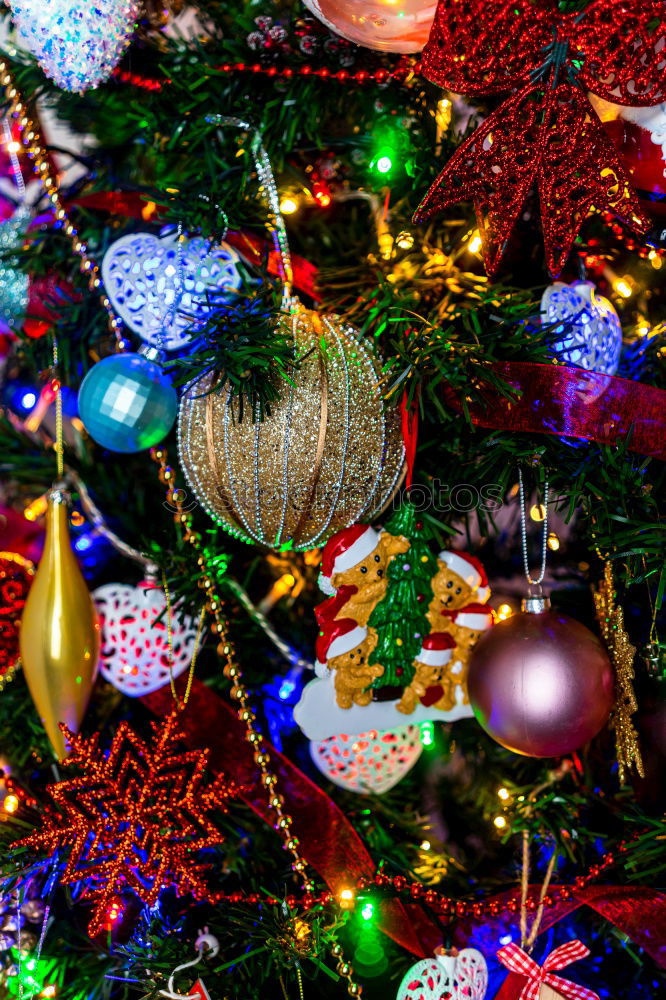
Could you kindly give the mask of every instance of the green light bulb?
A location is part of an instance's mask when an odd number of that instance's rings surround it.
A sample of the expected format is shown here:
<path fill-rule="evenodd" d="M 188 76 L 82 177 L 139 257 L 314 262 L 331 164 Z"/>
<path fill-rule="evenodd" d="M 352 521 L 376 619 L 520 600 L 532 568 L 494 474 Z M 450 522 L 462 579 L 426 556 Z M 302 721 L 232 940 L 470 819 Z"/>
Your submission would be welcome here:
<path fill-rule="evenodd" d="M 424 747 L 432 746 L 434 742 L 434 722 L 423 722 L 420 727 L 421 733 L 421 740 Z"/>

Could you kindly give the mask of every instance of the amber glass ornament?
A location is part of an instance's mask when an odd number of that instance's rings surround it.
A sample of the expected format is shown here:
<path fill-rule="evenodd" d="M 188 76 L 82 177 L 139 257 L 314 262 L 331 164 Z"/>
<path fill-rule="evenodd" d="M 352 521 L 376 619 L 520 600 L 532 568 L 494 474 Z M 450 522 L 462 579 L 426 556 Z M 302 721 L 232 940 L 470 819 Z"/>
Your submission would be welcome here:
<path fill-rule="evenodd" d="M 392 497 L 403 472 L 404 456 L 398 412 L 386 406 L 379 387 L 379 366 L 359 340 L 357 332 L 337 316 L 323 316 L 299 307 L 282 321 L 290 325 L 296 357 L 301 359 L 290 383 L 284 382 L 279 401 L 265 418 L 254 422 L 246 407 L 241 420 L 239 400 L 225 387 L 215 390 L 215 374 L 206 374 L 188 386 L 182 400 L 179 419 L 179 442 L 181 461 L 192 490 L 214 520 L 237 537 L 271 547 L 287 546 L 300 550 L 317 547 L 342 528 L 379 513 Z"/>

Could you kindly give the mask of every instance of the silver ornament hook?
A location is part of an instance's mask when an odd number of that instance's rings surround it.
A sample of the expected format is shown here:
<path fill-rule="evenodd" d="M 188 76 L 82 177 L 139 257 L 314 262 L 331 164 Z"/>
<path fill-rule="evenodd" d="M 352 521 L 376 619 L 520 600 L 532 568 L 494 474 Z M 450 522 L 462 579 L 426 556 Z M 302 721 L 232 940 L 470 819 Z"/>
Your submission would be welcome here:
<path fill-rule="evenodd" d="M 215 957 L 219 953 L 220 945 L 216 937 L 208 932 L 208 928 L 206 926 L 199 934 L 195 942 L 195 947 L 198 955 L 193 959 L 178 966 L 172 971 L 167 984 L 167 990 L 159 990 L 159 995 L 170 1000 L 197 1000 L 199 993 L 184 994 L 176 993 L 174 985 L 175 975 L 183 970 L 197 966 L 208 951 L 211 957 Z"/>

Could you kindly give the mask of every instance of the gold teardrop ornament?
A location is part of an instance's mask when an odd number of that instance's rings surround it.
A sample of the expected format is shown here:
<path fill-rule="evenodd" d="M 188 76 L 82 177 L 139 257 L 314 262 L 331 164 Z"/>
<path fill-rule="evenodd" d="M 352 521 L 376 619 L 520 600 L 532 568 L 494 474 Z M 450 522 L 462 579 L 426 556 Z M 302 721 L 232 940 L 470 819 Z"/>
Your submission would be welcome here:
<path fill-rule="evenodd" d="M 72 548 L 69 533 L 67 496 L 55 488 L 48 497 L 45 546 L 22 616 L 19 641 L 24 674 L 32 697 L 56 756 L 62 760 L 68 753 L 65 737 L 59 727 L 60 722 L 76 733 L 86 711 L 95 676 L 100 648 L 100 631 L 96 610 Z"/>

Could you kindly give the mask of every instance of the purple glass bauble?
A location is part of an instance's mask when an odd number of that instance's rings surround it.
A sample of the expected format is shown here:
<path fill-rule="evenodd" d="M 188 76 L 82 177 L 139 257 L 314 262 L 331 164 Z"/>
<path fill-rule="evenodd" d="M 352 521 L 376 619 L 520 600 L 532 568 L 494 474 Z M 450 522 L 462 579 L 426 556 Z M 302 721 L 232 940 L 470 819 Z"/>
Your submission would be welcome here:
<path fill-rule="evenodd" d="M 614 700 L 614 674 L 608 655 L 600 639 L 574 619 L 555 611 L 545 611 L 541 613 L 519 613 L 496 625 L 481 636 L 471 654 L 468 681 L 470 703 L 480 725 L 501 745 L 517 753 L 540 758 L 561 756 L 580 748 L 597 734 L 608 719 Z"/>

